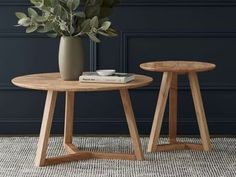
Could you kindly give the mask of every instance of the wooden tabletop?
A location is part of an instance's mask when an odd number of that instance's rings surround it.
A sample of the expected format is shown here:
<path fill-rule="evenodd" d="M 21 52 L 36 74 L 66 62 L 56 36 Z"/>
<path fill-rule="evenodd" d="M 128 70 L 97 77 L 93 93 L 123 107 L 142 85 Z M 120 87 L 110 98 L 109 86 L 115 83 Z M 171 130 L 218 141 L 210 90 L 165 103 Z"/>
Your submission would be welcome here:
<path fill-rule="evenodd" d="M 114 90 L 127 89 L 131 89 L 146 86 L 152 83 L 153 79 L 150 77 L 142 75 L 135 75 L 135 80 L 126 84 L 112 84 L 90 83 L 81 83 L 78 81 L 63 81 L 61 78 L 59 73 L 43 73 L 41 74 L 35 74 L 22 76 L 14 78 L 12 81 L 13 84 L 20 87 L 29 89 L 42 90 L 64 91 L 105 91 Z"/>
<path fill-rule="evenodd" d="M 179 73 L 194 72 L 200 72 L 212 70 L 217 66 L 215 64 L 203 62 L 189 61 L 156 61 L 154 62 L 150 62 L 141 64 L 140 67 L 145 70 L 149 71 L 160 72 L 175 72 Z"/>

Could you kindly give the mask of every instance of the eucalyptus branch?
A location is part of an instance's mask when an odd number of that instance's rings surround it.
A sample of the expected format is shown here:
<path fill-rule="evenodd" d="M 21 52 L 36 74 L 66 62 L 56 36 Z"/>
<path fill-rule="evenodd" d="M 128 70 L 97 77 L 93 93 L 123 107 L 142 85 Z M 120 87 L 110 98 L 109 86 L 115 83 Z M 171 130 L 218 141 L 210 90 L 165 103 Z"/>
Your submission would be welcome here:
<path fill-rule="evenodd" d="M 72 36 L 72 32 L 73 24 L 73 18 L 72 9 L 70 9 L 70 36 Z"/>
<path fill-rule="evenodd" d="M 110 14 L 112 7 L 116 4 L 118 0 L 109 0 L 109 7 L 107 4 L 107 0 L 41 0 L 29 0 L 33 4 L 32 7 L 28 8 L 28 14 L 21 12 L 15 12 L 18 19 L 18 26 L 22 26 L 26 28 L 26 32 L 29 33 L 37 31 L 37 32 L 53 34 L 53 36 L 79 36 L 86 35 L 92 40 L 96 42 L 101 41 L 97 38 L 97 34 L 98 34 L 110 37 L 116 36 L 116 32 L 111 28 L 111 23 L 108 18 L 111 14 Z M 81 11 L 77 11 L 80 4 L 80 1 L 84 2 L 84 7 Z M 39 10 L 41 12 L 39 16 L 38 14 Z M 92 3 L 92 6 L 89 5 Z M 100 10 L 103 9 L 103 11 Z"/>

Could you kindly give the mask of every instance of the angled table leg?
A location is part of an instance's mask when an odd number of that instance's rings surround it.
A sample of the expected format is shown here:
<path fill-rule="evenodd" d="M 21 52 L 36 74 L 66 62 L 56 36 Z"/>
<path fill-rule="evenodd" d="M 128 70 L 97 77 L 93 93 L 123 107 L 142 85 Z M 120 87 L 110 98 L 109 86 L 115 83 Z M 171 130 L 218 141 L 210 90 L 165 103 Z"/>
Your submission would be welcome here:
<path fill-rule="evenodd" d="M 202 144 L 189 143 L 179 142 L 176 141 L 177 125 L 177 85 L 178 87 L 177 80 L 177 74 L 172 73 L 171 79 L 168 80 L 168 76 L 166 75 L 163 76 L 161 87 L 158 100 L 157 107 L 155 115 L 152 129 L 148 148 L 148 152 L 160 151 L 164 151 L 183 150 L 185 149 L 210 151 L 212 148 L 206 120 L 206 118 L 202 101 L 200 89 L 198 79 L 196 73 L 190 73 L 188 74 L 190 82 L 191 90 L 194 102 L 199 127 L 201 136 Z M 159 137 L 163 118 L 164 111 L 168 94 L 169 92 L 169 144 L 156 145 L 157 141 Z"/>
<path fill-rule="evenodd" d="M 120 92 L 124 109 L 130 133 L 133 144 L 133 146 L 135 154 L 137 160 L 143 160 L 144 158 L 143 151 L 142 153 L 142 148 L 139 135 L 138 132 L 134 115 L 132 107 L 130 98 L 129 93 L 127 89 L 123 89 L 125 90 L 120 90 Z"/>
<path fill-rule="evenodd" d="M 163 75 L 162 79 L 161 86 L 159 93 L 156 109 L 155 116 L 154 114 L 154 119 L 151 132 L 150 138 L 147 151 L 149 152 L 153 152 L 156 151 L 157 145 L 157 140 L 159 139 L 161 128 L 162 123 L 165 109 L 168 96 L 171 84 L 172 78 L 172 73 L 170 72 L 165 72 Z"/>
<path fill-rule="evenodd" d="M 67 144 L 72 144 L 73 130 L 73 124 L 74 108 L 74 101 L 75 93 L 73 92 L 66 92 L 65 110 L 65 115 L 64 132 L 64 145 Z"/>
<path fill-rule="evenodd" d="M 212 149 L 212 145 L 211 145 L 209 133 L 206 118 L 204 108 L 201 95 L 199 83 L 197 75 L 195 72 L 189 73 L 189 78 L 191 89 L 193 99 L 196 112 L 200 133 L 203 146 L 203 148 L 205 151 L 209 151 Z"/>
<path fill-rule="evenodd" d="M 170 89 L 169 100 L 169 143 L 172 144 L 178 142 L 176 141 L 177 131 L 177 106 L 178 84 L 178 75 L 175 73 L 173 73 L 171 85 Z"/>
<path fill-rule="evenodd" d="M 55 157 L 46 158 L 47 152 L 48 142 L 52 121 L 55 104 L 56 100 L 57 92 L 49 91 L 46 102 L 42 126 L 40 136 L 37 154 L 35 162 L 36 166 L 44 166 L 62 163 L 74 161 L 83 160 L 94 158 L 101 159 L 110 159 L 133 160 L 143 160 L 144 158 L 143 154 L 140 140 L 138 132 L 136 125 L 134 114 L 131 105 L 131 101 L 129 95 L 128 90 L 120 90 L 120 92 L 124 108 L 131 137 L 133 144 L 134 149 L 134 153 L 131 154 L 127 153 L 117 153 L 105 152 L 87 151 L 83 151 L 79 150 L 76 146 L 72 144 L 73 128 L 74 99 L 75 93 L 73 92 L 66 92 L 65 120 L 64 141 L 64 145 L 65 149 L 69 154 Z"/>
<path fill-rule="evenodd" d="M 46 158 L 48 145 L 48 141 L 49 139 L 50 133 L 53 117 L 55 106 L 57 96 L 57 92 L 53 91 L 48 91 L 46 101 L 44 110 L 43 119 L 40 132 L 40 136 L 39 139 L 37 153 L 36 151 L 35 165 L 39 167 L 42 166 L 44 166 Z"/>

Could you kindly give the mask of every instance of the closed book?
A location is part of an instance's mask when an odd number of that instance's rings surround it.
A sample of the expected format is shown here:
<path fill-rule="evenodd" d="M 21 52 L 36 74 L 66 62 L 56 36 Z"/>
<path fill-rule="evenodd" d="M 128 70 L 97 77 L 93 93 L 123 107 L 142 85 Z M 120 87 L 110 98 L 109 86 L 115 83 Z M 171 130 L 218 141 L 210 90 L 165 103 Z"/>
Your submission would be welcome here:
<path fill-rule="evenodd" d="M 101 76 L 99 75 L 95 72 L 84 72 L 82 76 L 80 76 L 79 81 L 79 82 L 90 83 L 127 83 L 135 79 L 135 78 L 134 74 L 126 73 L 116 73 L 110 76 Z"/>

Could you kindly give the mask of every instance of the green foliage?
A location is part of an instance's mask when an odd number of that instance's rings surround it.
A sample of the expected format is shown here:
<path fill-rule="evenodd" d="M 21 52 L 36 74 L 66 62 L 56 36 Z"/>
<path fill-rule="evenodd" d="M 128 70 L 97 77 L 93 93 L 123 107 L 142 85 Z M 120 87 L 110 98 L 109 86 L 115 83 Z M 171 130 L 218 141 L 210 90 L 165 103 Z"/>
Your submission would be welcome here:
<path fill-rule="evenodd" d="M 47 33 L 47 35 L 51 37 L 66 36 L 77 36 L 86 35 L 95 42 L 99 42 L 101 41 L 97 38 L 97 34 L 109 37 L 113 37 L 117 35 L 116 31 L 111 27 L 111 23 L 108 17 L 112 14 L 112 9 L 120 0 L 30 0 L 32 7 L 28 8 L 28 14 L 20 12 L 16 12 L 15 14 L 18 19 L 18 26 L 26 27 L 26 33 L 31 33 L 36 31 L 40 33 Z"/>

